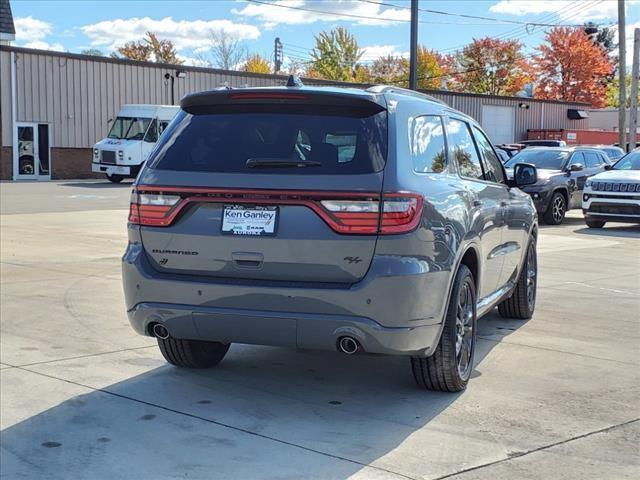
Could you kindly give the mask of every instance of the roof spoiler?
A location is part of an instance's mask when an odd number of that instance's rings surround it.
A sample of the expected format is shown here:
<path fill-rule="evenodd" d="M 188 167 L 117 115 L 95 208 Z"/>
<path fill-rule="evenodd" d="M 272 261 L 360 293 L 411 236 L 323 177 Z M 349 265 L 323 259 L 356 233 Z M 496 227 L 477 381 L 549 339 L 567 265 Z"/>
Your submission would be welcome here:
<path fill-rule="evenodd" d="M 335 111 L 342 115 L 358 117 L 369 116 L 387 109 L 382 97 L 372 94 L 356 94 L 348 91 L 342 92 L 336 89 L 326 91 L 296 85 L 292 88 L 288 87 L 254 88 L 223 90 L 215 90 L 192 94 L 183 97 L 180 104 L 181 108 L 187 112 L 194 115 L 216 113 L 227 113 L 256 112 L 256 109 L 273 111 L 276 106 L 280 110 L 292 113 L 312 113 L 327 114 L 331 111 Z M 308 109 L 313 106 L 313 110 Z"/>

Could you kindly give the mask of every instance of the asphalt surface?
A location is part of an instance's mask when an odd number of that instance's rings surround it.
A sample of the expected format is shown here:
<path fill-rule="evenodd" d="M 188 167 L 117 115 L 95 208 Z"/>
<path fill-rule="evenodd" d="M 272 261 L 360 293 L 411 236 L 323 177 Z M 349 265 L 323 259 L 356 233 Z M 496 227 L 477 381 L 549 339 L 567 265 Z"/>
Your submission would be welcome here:
<path fill-rule="evenodd" d="M 95 182 L 0 183 L 1 324 L 0 347 L 1 442 L 0 473 L 6 479 L 151 479 L 178 478 L 201 479 L 306 479 L 617 479 L 640 478 L 640 227 L 618 224 L 597 232 L 586 228 L 579 212 L 572 212 L 563 227 L 542 227 L 539 242 L 539 283 L 537 312 L 531 321 L 509 321 L 492 314 L 480 321 L 475 371 L 467 391 L 459 394 L 428 393 L 415 389 L 407 359 L 377 356 L 344 357 L 336 353 L 235 345 L 217 369 L 187 372 L 165 365 L 153 339 L 136 336 L 128 324 L 123 305 L 119 259 L 126 245 L 125 226 L 130 186 Z"/>

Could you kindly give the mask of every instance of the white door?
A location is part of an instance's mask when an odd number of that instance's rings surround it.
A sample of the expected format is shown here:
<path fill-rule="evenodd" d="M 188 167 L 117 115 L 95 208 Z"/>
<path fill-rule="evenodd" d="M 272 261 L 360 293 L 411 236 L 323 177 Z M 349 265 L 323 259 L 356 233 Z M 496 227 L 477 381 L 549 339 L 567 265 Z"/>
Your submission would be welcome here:
<path fill-rule="evenodd" d="M 13 149 L 13 170 L 15 179 L 25 179 L 46 180 L 50 179 L 50 153 L 49 124 L 25 123 L 17 123 L 15 127 Z"/>
<path fill-rule="evenodd" d="M 516 139 L 514 130 L 515 120 L 515 111 L 514 107 L 489 105 L 482 105 L 482 114 L 481 125 L 493 144 L 514 143 Z"/>

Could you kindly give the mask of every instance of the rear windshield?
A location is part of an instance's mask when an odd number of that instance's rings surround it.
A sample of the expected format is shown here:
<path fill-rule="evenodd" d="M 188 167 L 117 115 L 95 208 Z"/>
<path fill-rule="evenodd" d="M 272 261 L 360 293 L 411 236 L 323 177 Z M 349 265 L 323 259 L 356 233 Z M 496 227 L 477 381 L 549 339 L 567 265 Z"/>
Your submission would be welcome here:
<path fill-rule="evenodd" d="M 387 121 L 386 110 L 364 118 L 344 115 L 271 112 L 215 113 L 194 115 L 181 111 L 160 141 L 150 162 L 150 167 L 165 170 L 230 173 L 325 174 L 358 174 L 378 172 L 384 168 L 387 151 Z"/>

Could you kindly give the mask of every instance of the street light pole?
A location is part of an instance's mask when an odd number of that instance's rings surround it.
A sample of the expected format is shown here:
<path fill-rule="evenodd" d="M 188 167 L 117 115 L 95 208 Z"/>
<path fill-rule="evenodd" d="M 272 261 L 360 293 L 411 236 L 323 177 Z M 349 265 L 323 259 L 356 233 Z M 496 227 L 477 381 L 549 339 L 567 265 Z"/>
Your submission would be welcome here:
<path fill-rule="evenodd" d="M 640 71 L 640 28 L 635 28 L 634 31 L 633 57 L 632 62 L 632 73 L 630 99 L 630 110 L 629 133 L 629 151 L 633 150 L 636 146 L 638 122 L 638 86 Z"/>
<path fill-rule="evenodd" d="M 411 0 L 411 15 L 410 38 L 410 60 L 409 83 L 409 88 L 415 90 L 417 89 L 417 48 L 418 26 L 418 0 Z"/>
<path fill-rule="evenodd" d="M 626 43 L 625 38 L 626 34 L 625 29 L 625 4 L 624 0 L 618 0 L 618 15 L 619 57 L 618 61 L 619 77 L 619 143 L 620 147 L 627 151 L 626 133 L 626 129 L 625 125 L 626 121 Z"/>

